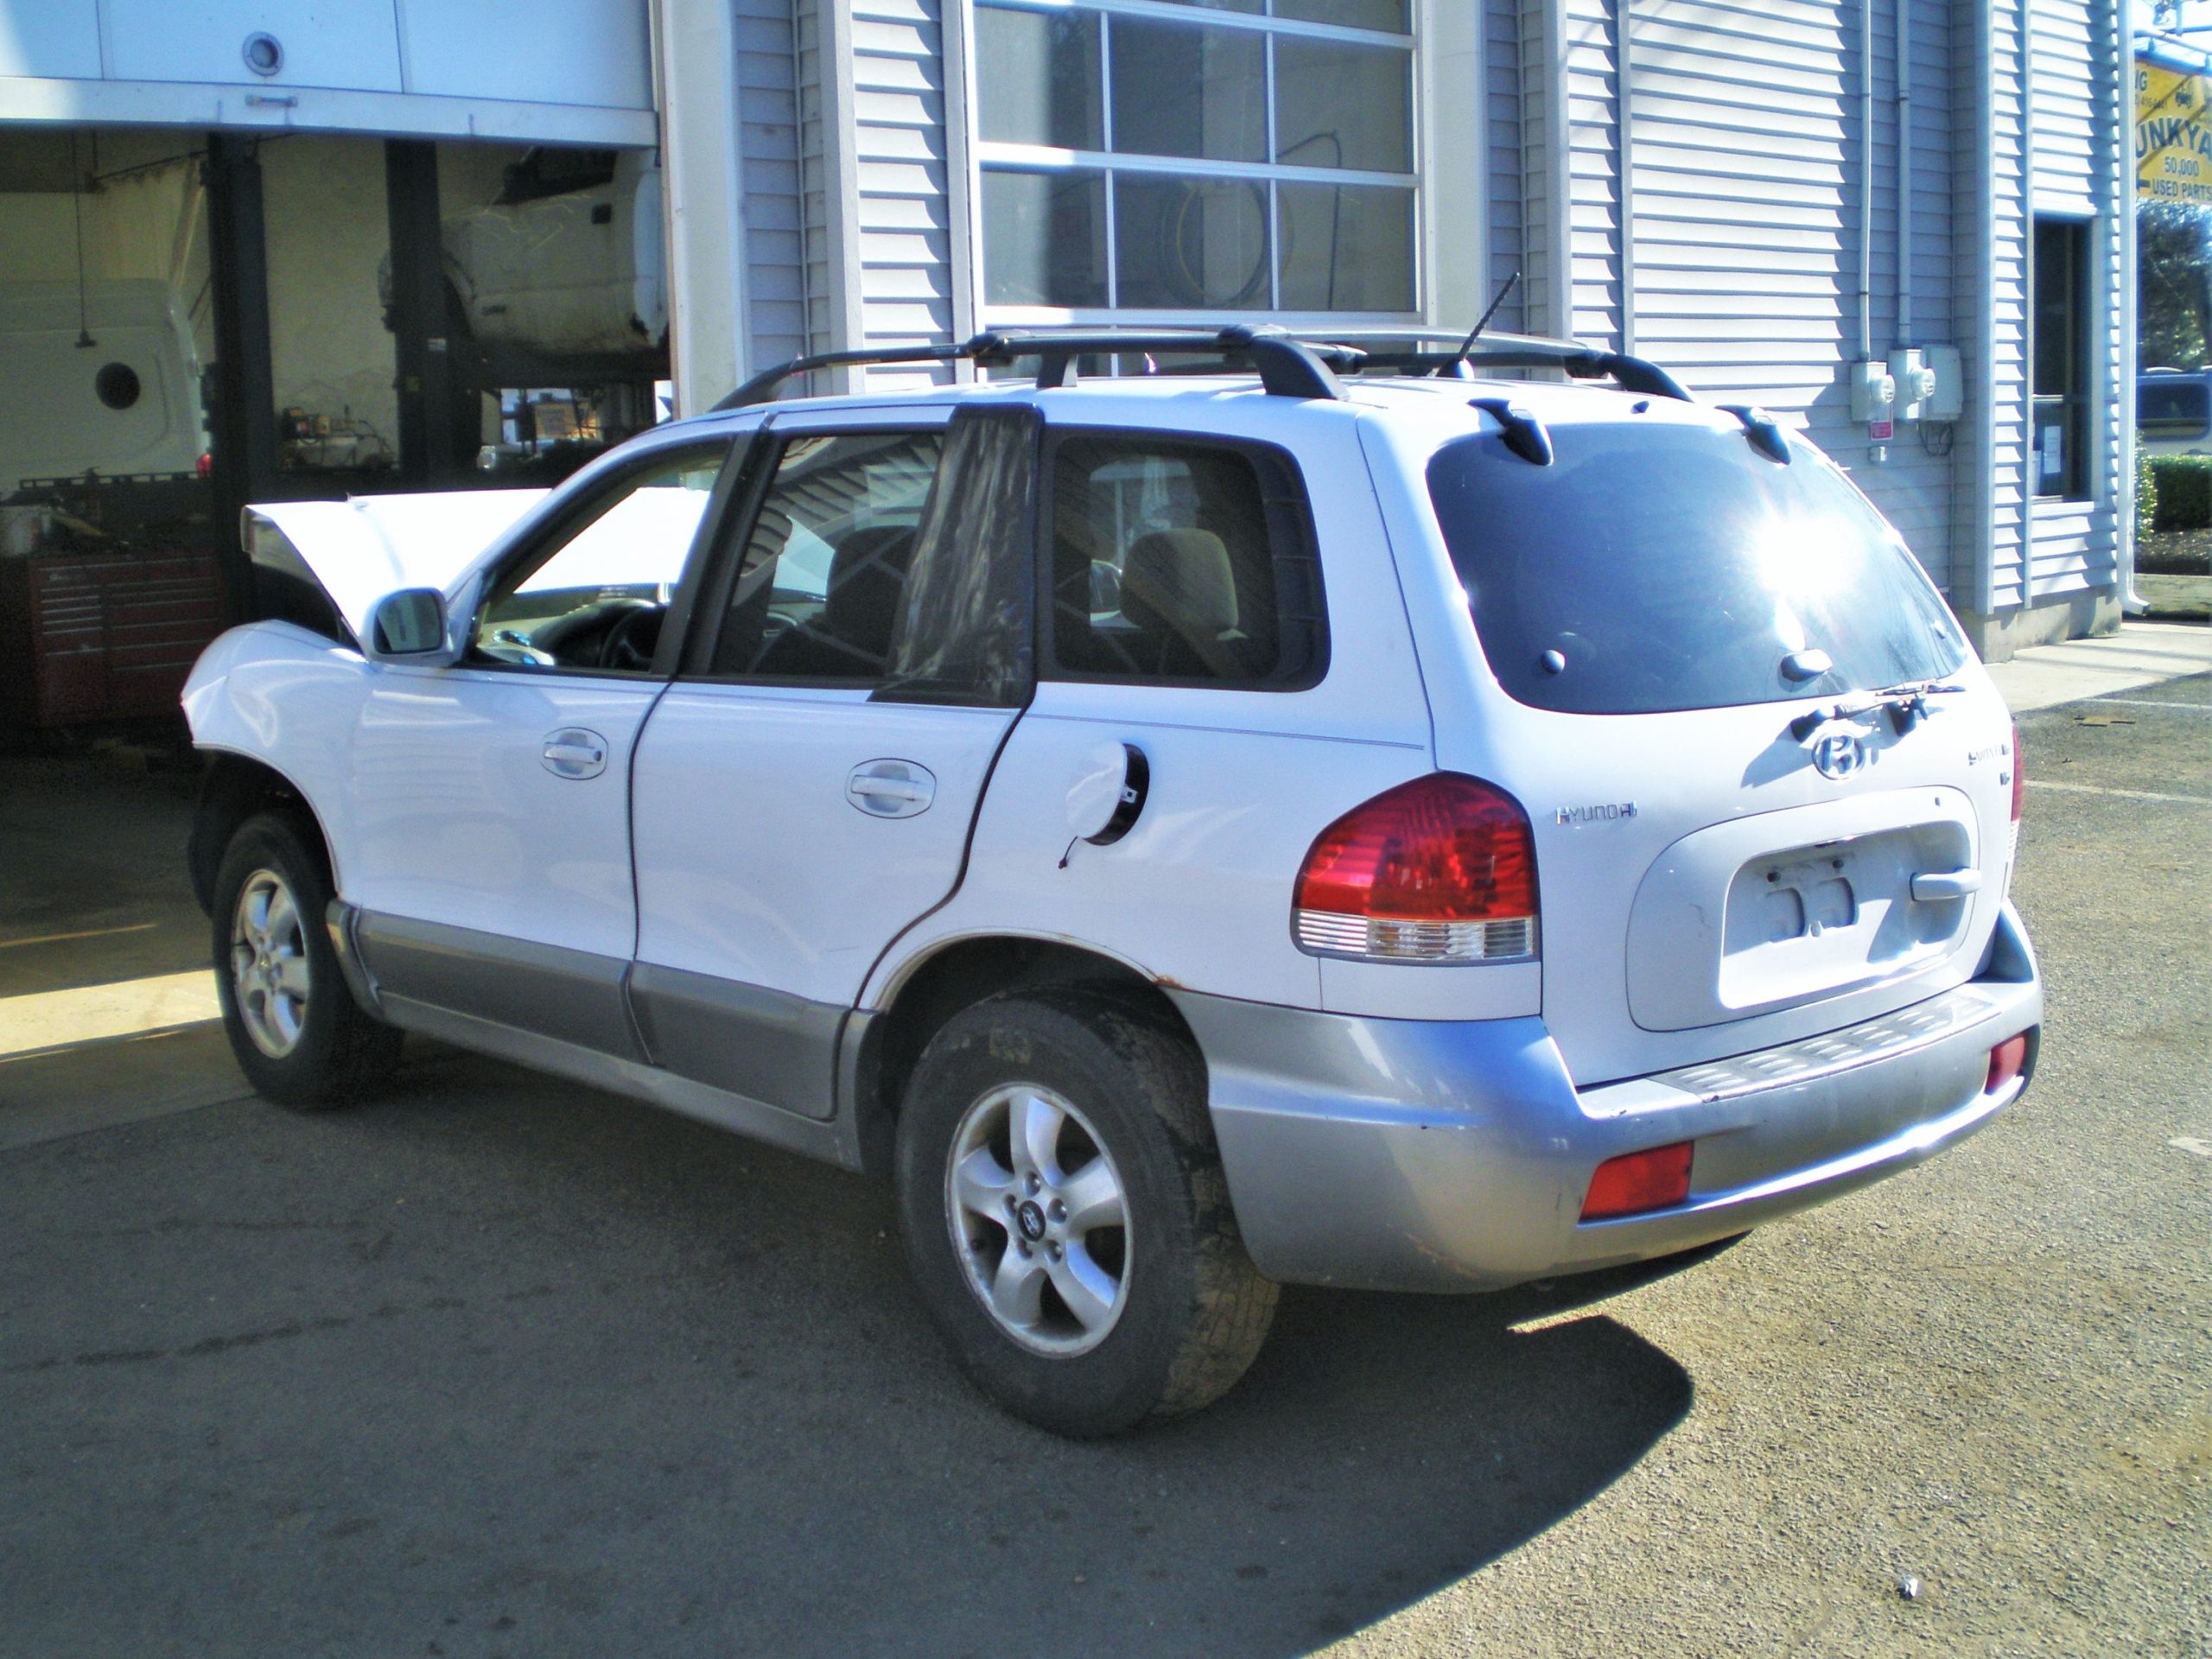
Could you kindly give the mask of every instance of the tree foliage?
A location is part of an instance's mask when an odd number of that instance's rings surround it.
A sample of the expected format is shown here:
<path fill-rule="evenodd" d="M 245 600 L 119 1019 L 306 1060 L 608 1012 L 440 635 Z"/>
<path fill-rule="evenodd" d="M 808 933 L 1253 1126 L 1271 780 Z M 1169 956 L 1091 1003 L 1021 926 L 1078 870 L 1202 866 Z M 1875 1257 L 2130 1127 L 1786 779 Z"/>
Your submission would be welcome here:
<path fill-rule="evenodd" d="M 2212 210 L 2192 203 L 2145 202 L 2138 208 L 2139 302 L 2139 365 L 2193 368 L 2207 364 L 2212 342 Z"/>

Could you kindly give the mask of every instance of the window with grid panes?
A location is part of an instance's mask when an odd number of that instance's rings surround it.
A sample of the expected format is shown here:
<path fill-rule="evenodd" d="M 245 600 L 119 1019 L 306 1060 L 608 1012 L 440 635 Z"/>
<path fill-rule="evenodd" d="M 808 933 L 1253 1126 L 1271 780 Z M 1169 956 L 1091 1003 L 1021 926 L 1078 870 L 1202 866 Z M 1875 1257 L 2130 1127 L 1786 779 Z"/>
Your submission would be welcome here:
<path fill-rule="evenodd" d="M 977 0 L 975 20 L 984 303 L 994 322 L 1042 321 L 1098 311 L 1179 314 L 1205 321 L 1243 310 L 1402 317 L 1417 309 L 1412 0 L 1100 0 L 1048 8 Z"/>

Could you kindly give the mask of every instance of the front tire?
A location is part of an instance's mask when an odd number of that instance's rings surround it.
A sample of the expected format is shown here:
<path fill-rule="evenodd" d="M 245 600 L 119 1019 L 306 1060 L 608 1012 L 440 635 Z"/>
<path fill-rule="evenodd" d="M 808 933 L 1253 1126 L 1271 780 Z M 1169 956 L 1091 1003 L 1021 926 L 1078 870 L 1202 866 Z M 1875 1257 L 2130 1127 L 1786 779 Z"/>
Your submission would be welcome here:
<path fill-rule="evenodd" d="M 226 1036 L 240 1069 L 257 1093 L 293 1109 L 318 1111 L 352 1103 L 386 1081 L 398 1058 L 401 1033 L 374 1020 L 353 1002 L 323 920 L 332 894 L 324 860 L 289 819 L 270 812 L 251 818 L 234 833 L 219 868 L 213 904 L 213 956 Z"/>
<path fill-rule="evenodd" d="M 1279 1288 L 1255 1271 L 1242 1244 L 1210 1123 L 1203 1063 L 1185 1038 L 1142 1007 L 1103 996 L 1052 990 L 995 996 L 955 1016 L 925 1048 L 908 1085 L 897 1140 L 898 1203 L 906 1254 L 928 1311 L 970 1382 L 1010 1413 L 1056 1433 L 1086 1439 L 1199 1408 L 1227 1392 L 1255 1357 L 1271 1323 Z"/>

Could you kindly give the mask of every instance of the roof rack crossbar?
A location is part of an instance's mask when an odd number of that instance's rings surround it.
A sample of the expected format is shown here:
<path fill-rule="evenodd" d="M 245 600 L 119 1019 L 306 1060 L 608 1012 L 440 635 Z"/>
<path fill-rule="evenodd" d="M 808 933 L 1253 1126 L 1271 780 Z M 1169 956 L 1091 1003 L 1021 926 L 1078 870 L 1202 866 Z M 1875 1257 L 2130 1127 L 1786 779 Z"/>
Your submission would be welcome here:
<path fill-rule="evenodd" d="M 820 353 L 798 358 L 755 375 L 713 406 L 719 412 L 772 400 L 785 381 L 815 370 L 843 367 L 968 362 L 1001 368 L 1025 356 L 1040 359 L 1037 385 L 1044 390 L 1064 386 L 1075 358 L 1084 355 L 1179 353 L 1217 356 L 1257 372 L 1268 393 L 1301 398 L 1334 400 L 1344 397 L 1338 373 L 1378 370 L 1462 376 L 1468 362 L 1503 367 L 1556 367 L 1575 378 L 1611 378 L 1625 391 L 1691 402 L 1690 394 L 1666 371 L 1637 356 L 1599 350 L 1571 341 L 1516 335 L 1477 341 L 1466 352 L 1370 350 L 1352 342 L 1362 338 L 1413 340 L 1457 338 L 1441 331 L 1384 330 L 1370 335 L 1351 329 L 1343 340 L 1296 336 L 1273 327 L 1241 324 L 1215 329 L 987 330 L 961 343 L 881 347 Z"/>

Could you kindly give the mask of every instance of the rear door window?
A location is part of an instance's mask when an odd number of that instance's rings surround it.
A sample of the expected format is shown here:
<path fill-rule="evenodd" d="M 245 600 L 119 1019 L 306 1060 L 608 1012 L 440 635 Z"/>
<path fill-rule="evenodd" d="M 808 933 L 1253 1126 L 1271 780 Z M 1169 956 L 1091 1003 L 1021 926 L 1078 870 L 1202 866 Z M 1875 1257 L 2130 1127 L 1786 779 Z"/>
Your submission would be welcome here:
<path fill-rule="evenodd" d="M 1939 677 L 1957 671 L 1967 654 L 1956 622 L 1900 538 L 1838 471 L 1801 446 L 1786 466 L 1763 458 L 1738 431 L 1655 423 L 1554 426 L 1554 464 L 1537 467 L 1511 454 L 1496 431 L 1475 434 L 1440 448 L 1427 467 L 1431 498 L 1491 668 L 1509 695 L 1531 706 L 1579 714 L 1631 714 L 1758 703 Z M 1784 677 L 1783 658 L 1814 649 L 1827 653 L 1833 670 L 1806 682 Z"/>
<path fill-rule="evenodd" d="M 746 546 L 712 659 L 711 674 L 728 677 L 874 683 L 883 677 L 904 599 L 919 524 L 937 472 L 944 440 L 941 431 L 879 431 L 797 435 L 783 444 Z"/>

